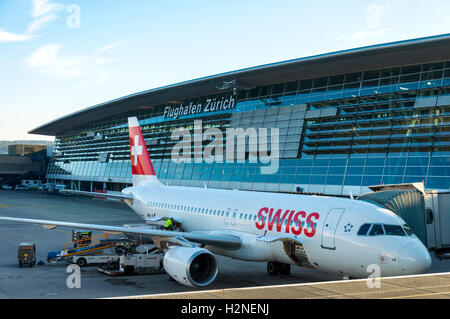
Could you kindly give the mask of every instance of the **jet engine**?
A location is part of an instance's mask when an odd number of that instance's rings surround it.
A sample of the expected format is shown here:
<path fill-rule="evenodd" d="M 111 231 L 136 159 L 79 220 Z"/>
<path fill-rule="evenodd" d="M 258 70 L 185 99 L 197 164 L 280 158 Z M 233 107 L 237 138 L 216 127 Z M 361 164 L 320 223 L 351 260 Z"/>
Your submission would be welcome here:
<path fill-rule="evenodd" d="M 208 250 L 196 247 L 186 247 L 178 246 L 168 250 L 164 256 L 163 263 L 165 271 L 174 279 L 182 284 L 193 287 L 200 287 L 209 285 L 214 281 L 218 272 L 218 265 L 216 259 L 213 254 L 208 251 Z"/>

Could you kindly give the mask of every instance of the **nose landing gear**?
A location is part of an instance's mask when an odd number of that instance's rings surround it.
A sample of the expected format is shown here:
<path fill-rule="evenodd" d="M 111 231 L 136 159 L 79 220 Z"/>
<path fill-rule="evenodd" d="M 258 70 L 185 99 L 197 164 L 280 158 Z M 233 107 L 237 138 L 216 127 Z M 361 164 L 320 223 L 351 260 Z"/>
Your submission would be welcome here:
<path fill-rule="evenodd" d="M 277 262 L 268 262 L 267 265 L 267 271 L 269 274 L 270 275 L 279 275 L 277 274 L 285 275 L 289 275 L 290 273 L 290 266 L 291 265 Z"/>

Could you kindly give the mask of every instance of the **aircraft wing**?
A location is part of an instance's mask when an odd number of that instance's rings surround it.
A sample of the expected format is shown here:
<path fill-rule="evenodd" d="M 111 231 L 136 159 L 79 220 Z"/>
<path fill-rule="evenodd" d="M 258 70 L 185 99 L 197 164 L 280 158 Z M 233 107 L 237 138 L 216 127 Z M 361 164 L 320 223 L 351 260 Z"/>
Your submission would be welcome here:
<path fill-rule="evenodd" d="M 98 197 L 103 197 L 117 199 L 123 199 L 121 200 L 128 199 L 133 199 L 133 195 L 131 194 L 124 194 L 126 193 L 118 194 L 105 193 L 93 192 L 82 191 L 70 190 L 60 190 L 61 193 L 66 193 L 80 195 Z"/>
<path fill-rule="evenodd" d="M 181 232 L 152 229 L 141 227 L 134 227 L 114 226 L 95 224 L 74 223 L 70 222 L 56 221 L 5 217 L 0 217 L 0 221 L 19 222 L 24 223 L 39 224 L 44 226 L 58 226 L 76 228 L 97 230 L 109 232 L 129 233 L 146 235 L 150 236 L 171 237 L 178 237 L 192 242 L 229 249 L 236 249 L 240 247 L 243 241 L 237 236 L 225 234 L 214 234 L 190 232 Z"/>

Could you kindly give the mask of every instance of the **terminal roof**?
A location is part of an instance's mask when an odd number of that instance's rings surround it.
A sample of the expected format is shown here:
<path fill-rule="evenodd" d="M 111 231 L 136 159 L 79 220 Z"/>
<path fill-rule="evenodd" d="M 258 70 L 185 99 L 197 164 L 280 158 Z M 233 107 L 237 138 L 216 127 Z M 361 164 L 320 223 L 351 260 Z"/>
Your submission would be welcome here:
<path fill-rule="evenodd" d="M 173 101 L 180 101 L 190 97 L 202 96 L 221 92 L 219 88 L 226 82 L 235 81 L 237 86 L 246 88 L 312 78 L 404 65 L 408 65 L 450 60 L 450 34 L 434 36 L 382 44 L 323 54 L 268 64 L 227 72 L 152 89 L 132 94 L 86 108 L 54 120 L 30 131 L 29 134 L 35 134 L 55 136 L 69 129 L 94 121 L 125 112 L 148 108 Z"/>

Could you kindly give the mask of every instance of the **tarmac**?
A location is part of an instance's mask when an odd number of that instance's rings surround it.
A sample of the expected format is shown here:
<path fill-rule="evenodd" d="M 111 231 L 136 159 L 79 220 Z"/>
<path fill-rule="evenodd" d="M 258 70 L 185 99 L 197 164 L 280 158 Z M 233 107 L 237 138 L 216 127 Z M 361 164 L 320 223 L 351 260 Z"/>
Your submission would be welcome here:
<path fill-rule="evenodd" d="M 411 276 L 381 278 L 378 284 L 372 279 L 370 280 L 365 279 L 357 280 L 344 280 L 328 282 L 313 283 L 257 287 L 226 289 L 221 290 L 180 293 L 163 294 L 134 296 L 127 297 L 127 299 L 187 299 L 191 300 L 198 299 L 255 299 L 259 300 L 266 299 L 377 299 L 450 299 L 450 273 L 440 273 L 438 274 L 430 274 Z"/>
<path fill-rule="evenodd" d="M 67 283 L 69 276 L 66 261 L 54 264 L 46 263 L 47 252 L 63 250 L 64 244 L 71 240 L 71 229 L 67 228 L 45 229 L 39 225 L 5 222 L 0 222 L 0 298 L 43 298 L 47 299 L 104 298 L 157 295 L 164 296 L 175 293 L 190 293 L 186 295 L 173 295 L 177 298 L 194 298 L 191 293 L 205 294 L 205 289 L 187 287 L 169 279 L 168 274 L 158 274 L 134 276 L 112 277 L 99 273 L 96 266 L 84 267 L 81 271 L 81 288 L 68 288 Z M 203 295 L 203 298 L 223 298 L 231 288 L 232 298 L 260 298 L 256 289 L 264 287 L 279 287 L 270 289 L 279 289 L 286 292 L 286 298 L 298 298 L 302 295 L 306 298 L 329 298 L 339 293 L 338 287 L 340 283 L 348 287 L 347 298 L 361 297 L 366 295 L 350 295 L 358 292 L 357 281 L 342 281 L 340 276 L 301 267 L 292 267 L 290 276 L 271 276 L 267 274 L 266 263 L 235 260 L 217 255 L 219 270 L 217 278 L 206 290 L 212 295 Z M 10 191 L 0 190 L 0 215 L 4 216 L 103 224 L 108 225 L 139 224 L 143 222 L 132 210 L 122 203 L 84 197 L 72 197 L 56 195 L 42 194 L 36 191 Z M 31 268 L 18 268 L 17 249 L 20 242 L 35 242 L 37 251 L 37 260 L 45 263 Z M 450 271 L 450 260 L 439 261 L 435 258 L 428 273 L 441 273 Z M 436 287 L 435 280 L 427 277 L 424 281 L 421 293 L 433 293 L 435 290 L 427 290 L 426 287 Z M 446 285 L 446 280 L 450 281 L 447 275 L 439 275 L 440 285 Z M 311 284 L 316 288 L 291 288 L 295 285 Z M 329 282 L 332 286 L 321 288 L 315 287 L 322 282 Z M 326 293 L 321 296 L 316 293 L 318 289 L 325 289 Z M 245 288 L 244 292 L 234 292 L 234 288 Z M 304 292 L 300 289 L 310 289 L 311 296 Z M 280 297 L 285 295 L 276 290 L 275 294 Z M 386 286 L 399 284 L 386 282 Z"/>

